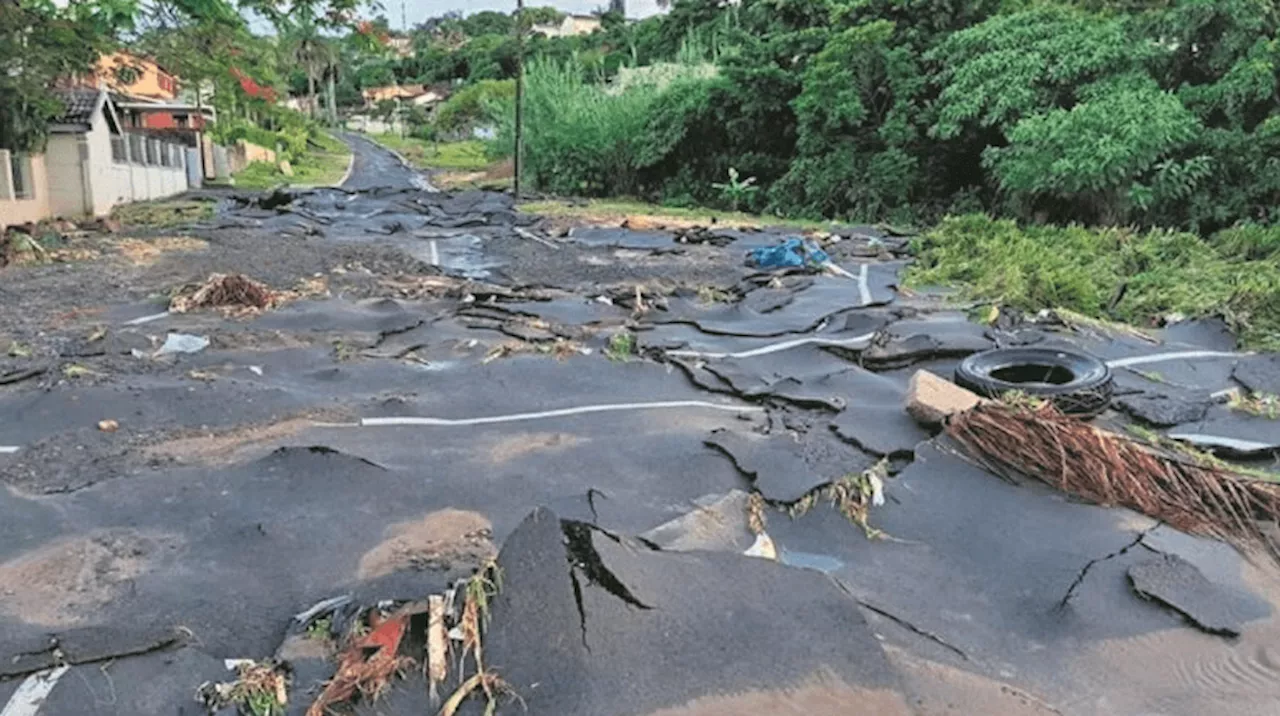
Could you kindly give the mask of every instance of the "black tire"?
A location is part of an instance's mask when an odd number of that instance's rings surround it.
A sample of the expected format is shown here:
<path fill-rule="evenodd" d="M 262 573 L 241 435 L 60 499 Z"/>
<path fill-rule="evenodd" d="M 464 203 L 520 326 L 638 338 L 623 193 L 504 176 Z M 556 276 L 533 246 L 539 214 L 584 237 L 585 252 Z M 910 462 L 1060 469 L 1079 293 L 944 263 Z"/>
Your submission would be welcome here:
<path fill-rule="evenodd" d="M 955 383 L 985 397 L 997 398 L 1010 391 L 1018 391 L 1028 395 L 1047 398 L 1063 413 L 1092 417 L 1104 411 L 1110 403 L 1113 393 L 1113 375 L 1106 363 L 1090 355 L 1060 350 L 1040 348 L 1011 348 L 985 351 L 971 355 L 962 361 L 955 371 Z"/>

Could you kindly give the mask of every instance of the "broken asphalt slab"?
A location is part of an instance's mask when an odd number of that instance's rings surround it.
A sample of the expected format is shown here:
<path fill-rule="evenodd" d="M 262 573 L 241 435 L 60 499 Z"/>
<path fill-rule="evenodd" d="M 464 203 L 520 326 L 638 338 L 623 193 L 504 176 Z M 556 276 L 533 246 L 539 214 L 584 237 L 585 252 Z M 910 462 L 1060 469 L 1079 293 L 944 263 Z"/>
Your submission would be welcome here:
<path fill-rule="evenodd" d="M 1162 554 L 1130 566 L 1127 574 L 1135 592 L 1141 596 L 1167 606 L 1185 616 L 1189 622 L 1208 633 L 1231 637 L 1239 636 L 1246 616 L 1233 602 L 1237 601 L 1232 594 L 1212 583 L 1192 564 L 1174 554 Z"/>
<path fill-rule="evenodd" d="M 875 463 L 871 457 L 853 449 L 819 431 L 803 434 L 783 434 L 764 435 L 729 429 L 718 429 L 707 435 L 706 444 L 724 453 L 736 467 L 767 500 L 787 504 L 795 503 L 817 489 L 847 474 L 861 472 Z"/>
<path fill-rule="evenodd" d="M 850 597 L 824 575 L 755 558 L 703 552 L 666 553 L 586 527 L 563 522 L 549 510 L 537 510 L 509 537 L 498 559 L 504 571 L 504 589 L 493 601 L 491 627 L 485 643 L 486 659 L 521 696 L 530 714 L 613 716 L 689 711 L 739 703 L 738 713 L 763 713 L 750 707 L 774 695 L 799 699 L 807 687 L 831 692 L 828 708 L 805 712 L 816 714 L 848 713 L 849 704 L 861 702 L 869 714 L 909 714 L 897 678 Z"/>

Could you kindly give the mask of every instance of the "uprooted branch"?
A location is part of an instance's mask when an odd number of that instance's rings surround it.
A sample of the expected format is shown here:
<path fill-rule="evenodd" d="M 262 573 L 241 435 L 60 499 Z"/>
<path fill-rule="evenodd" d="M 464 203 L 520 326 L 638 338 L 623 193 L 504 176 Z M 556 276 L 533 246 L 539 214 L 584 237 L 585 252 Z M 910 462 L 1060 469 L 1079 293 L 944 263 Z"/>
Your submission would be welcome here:
<path fill-rule="evenodd" d="M 1036 409 L 991 403 L 982 405 L 952 418 L 947 430 L 973 457 L 997 474 L 1029 476 L 1070 494 L 1098 504 L 1126 506 L 1186 532 L 1227 541 L 1246 553 L 1260 546 L 1280 561 L 1280 547 L 1259 525 L 1257 520 L 1273 520 L 1280 516 L 1280 486 L 1230 471 L 1221 464 L 1199 462 L 1150 443 L 1103 431 L 1064 415 L 1048 404 Z"/>

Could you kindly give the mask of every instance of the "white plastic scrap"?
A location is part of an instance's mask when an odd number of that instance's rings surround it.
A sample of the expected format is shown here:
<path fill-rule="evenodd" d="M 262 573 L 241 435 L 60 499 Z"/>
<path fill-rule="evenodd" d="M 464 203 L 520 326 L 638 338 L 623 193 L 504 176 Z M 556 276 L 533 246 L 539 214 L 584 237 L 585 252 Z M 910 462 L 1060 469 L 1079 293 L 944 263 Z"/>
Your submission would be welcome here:
<path fill-rule="evenodd" d="M 762 532 L 756 536 L 755 542 L 743 553 L 746 556 L 757 557 L 777 561 L 778 557 L 778 551 L 771 537 L 766 533 Z"/>
<path fill-rule="evenodd" d="M 884 485 L 882 479 L 873 471 L 869 471 L 868 476 L 872 489 L 872 502 L 873 506 L 884 506 L 885 500 L 883 489 Z"/>
<path fill-rule="evenodd" d="M 159 356 L 174 354 L 191 354 L 200 352 L 209 346 L 210 342 L 207 337 L 180 333 L 169 333 L 164 343 L 154 355 Z"/>

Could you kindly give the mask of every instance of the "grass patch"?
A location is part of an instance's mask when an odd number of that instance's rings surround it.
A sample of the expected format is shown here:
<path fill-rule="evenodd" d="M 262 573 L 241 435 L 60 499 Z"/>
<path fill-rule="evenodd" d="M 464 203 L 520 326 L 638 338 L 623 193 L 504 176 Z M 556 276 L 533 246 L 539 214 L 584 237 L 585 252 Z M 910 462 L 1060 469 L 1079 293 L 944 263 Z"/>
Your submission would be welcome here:
<path fill-rule="evenodd" d="M 604 351 L 606 357 L 613 362 L 626 361 L 636 354 L 637 350 L 636 336 L 628 330 L 614 334 L 610 337 Z"/>
<path fill-rule="evenodd" d="M 1274 420 L 1280 419 L 1280 396 L 1263 393 L 1250 393 L 1250 394 L 1233 396 L 1228 405 L 1232 409 L 1258 417 L 1262 417 Z"/>
<path fill-rule="evenodd" d="M 375 141 L 400 153 L 416 168 L 442 170 L 457 172 L 480 172 L 489 168 L 493 163 L 486 154 L 485 145 L 482 141 L 474 140 L 436 143 L 414 137 L 404 137 L 391 133 L 371 136 Z"/>
<path fill-rule="evenodd" d="M 957 287 L 965 298 L 993 301 L 1029 311 L 1061 307 L 1088 317 L 1154 326 L 1163 315 L 1178 314 L 1189 317 L 1221 316 L 1234 328 L 1248 347 L 1264 349 L 1280 349 L 1280 262 L 1273 258 L 1247 259 L 1234 252 L 1227 254 L 1193 234 L 1163 231 L 1140 233 L 1126 229 L 1088 229 L 1080 227 L 1021 227 L 1009 220 L 994 220 L 982 214 L 948 218 L 912 243 L 918 260 L 908 272 L 908 286 L 941 285 Z"/>
<path fill-rule="evenodd" d="M 524 203 L 521 208 L 525 212 L 552 217 L 567 217 L 602 223 L 619 223 L 629 218 L 639 216 L 651 219 L 654 224 L 674 227 L 699 225 L 704 226 L 713 225 L 735 227 L 782 226 L 810 230 L 820 230 L 829 228 L 830 224 L 818 221 L 798 220 L 739 212 L 723 211 L 702 207 L 671 207 L 625 199 L 609 200 L 591 200 L 585 203 L 569 203 L 562 201 L 541 201 Z"/>
<path fill-rule="evenodd" d="M 277 164 L 265 162 L 254 162 L 233 177 L 236 188 L 262 190 L 285 186 L 307 187 L 312 186 L 330 186 L 342 179 L 350 165 L 351 152 L 343 142 L 329 135 L 319 135 L 309 142 L 306 152 L 292 163 L 293 176 L 284 175 Z"/>
<path fill-rule="evenodd" d="M 114 208 L 110 215 L 124 225 L 151 228 L 170 228 L 200 221 L 212 217 L 214 207 L 212 202 L 175 200 L 173 201 L 152 201 L 123 204 Z"/>

